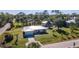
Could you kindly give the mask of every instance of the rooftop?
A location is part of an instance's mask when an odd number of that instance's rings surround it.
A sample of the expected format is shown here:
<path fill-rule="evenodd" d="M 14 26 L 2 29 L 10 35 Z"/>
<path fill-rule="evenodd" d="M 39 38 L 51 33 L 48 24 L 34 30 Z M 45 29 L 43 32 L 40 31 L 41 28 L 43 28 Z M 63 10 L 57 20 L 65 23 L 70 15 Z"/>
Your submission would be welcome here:
<path fill-rule="evenodd" d="M 49 21 L 42 21 L 42 23 L 47 23 Z"/>
<path fill-rule="evenodd" d="M 27 32 L 28 31 L 32 31 L 44 29 L 47 29 L 47 27 L 39 26 L 27 26 L 23 27 L 23 30 L 21 30 Z"/>
<path fill-rule="evenodd" d="M 75 23 L 75 20 L 73 19 L 71 20 L 66 21 L 67 23 L 71 23 L 71 22 Z"/>

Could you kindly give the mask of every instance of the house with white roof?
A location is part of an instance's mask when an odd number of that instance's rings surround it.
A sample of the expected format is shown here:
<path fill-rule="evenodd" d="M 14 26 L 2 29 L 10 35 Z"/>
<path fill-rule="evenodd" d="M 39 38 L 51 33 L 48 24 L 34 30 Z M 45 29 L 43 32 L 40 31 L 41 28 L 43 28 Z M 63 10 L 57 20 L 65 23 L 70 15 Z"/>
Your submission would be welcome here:
<path fill-rule="evenodd" d="M 75 23 L 77 22 L 73 19 L 71 20 L 65 21 L 68 23 Z"/>
<path fill-rule="evenodd" d="M 76 23 L 75 19 L 76 21 L 76 17 L 72 17 L 71 20 L 68 20 L 65 22 L 70 23 Z"/>
<path fill-rule="evenodd" d="M 24 38 L 29 37 L 33 37 L 34 35 L 46 33 L 46 30 L 49 28 L 42 26 L 25 26 L 27 27 L 23 27 L 22 32 L 23 30 L 23 36 Z"/>
<path fill-rule="evenodd" d="M 42 26 L 47 27 L 49 28 L 53 26 L 53 22 L 49 21 L 42 21 Z"/>

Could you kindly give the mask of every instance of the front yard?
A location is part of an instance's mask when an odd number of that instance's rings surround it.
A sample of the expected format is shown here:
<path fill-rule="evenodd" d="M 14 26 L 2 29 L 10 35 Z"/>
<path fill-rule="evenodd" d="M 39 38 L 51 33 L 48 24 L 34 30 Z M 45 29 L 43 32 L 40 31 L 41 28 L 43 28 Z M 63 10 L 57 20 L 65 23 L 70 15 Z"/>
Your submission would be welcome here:
<path fill-rule="evenodd" d="M 57 29 L 47 30 L 48 34 L 40 35 L 35 36 L 35 38 L 38 42 L 39 41 L 43 44 L 48 44 L 60 42 L 65 41 L 72 40 L 78 38 L 79 38 L 79 28 L 78 30 L 74 30 L 74 31 L 75 32 L 71 33 L 71 29 L 69 28 L 64 28 L 60 30 L 63 30 L 59 32 L 58 33 Z"/>
<path fill-rule="evenodd" d="M 71 34 L 71 29 L 69 28 L 60 28 L 62 29 L 58 31 L 55 27 L 54 29 L 48 29 L 47 32 L 49 34 L 36 35 L 35 38 L 36 41 L 39 41 L 43 44 L 48 44 L 60 42 L 65 41 L 71 40 L 79 38 L 79 29 L 74 29 L 72 33 Z M 5 33 L 0 36 L 0 41 L 3 41 L 4 40 L 4 36 L 5 34 L 9 34 L 13 35 L 13 40 L 10 42 L 5 44 L 11 46 L 15 48 L 17 47 L 18 48 L 25 48 L 25 46 L 26 48 L 25 43 L 29 41 L 28 40 L 27 38 L 23 38 L 23 35 L 21 30 L 23 29 L 20 28 L 13 28 L 9 31 L 6 31 Z M 18 39 L 17 44 L 16 46 L 15 42 L 17 38 L 16 35 L 18 35 Z"/>
<path fill-rule="evenodd" d="M 23 38 L 23 34 L 22 33 L 21 28 L 15 28 L 17 29 L 13 28 L 9 31 L 6 31 L 5 33 L 0 36 L 0 41 L 3 41 L 4 40 L 4 36 L 5 34 L 9 34 L 13 35 L 13 40 L 10 42 L 5 44 L 8 46 L 11 46 L 15 48 L 17 47 L 20 48 L 24 48 L 25 47 L 25 43 L 28 42 L 27 38 Z M 17 46 L 15 43 L 15 42 L 17 38 L 16 37 L 17 34 L 18 36 Z"/>

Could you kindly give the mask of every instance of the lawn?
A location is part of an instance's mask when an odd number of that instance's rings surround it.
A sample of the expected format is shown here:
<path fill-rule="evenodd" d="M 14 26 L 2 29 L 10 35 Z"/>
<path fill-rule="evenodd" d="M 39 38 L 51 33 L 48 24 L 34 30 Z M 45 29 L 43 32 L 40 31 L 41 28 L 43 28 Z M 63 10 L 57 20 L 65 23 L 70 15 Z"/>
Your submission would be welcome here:
<path fill-rule="evenodd" d="M 48 29 L 47 32 L 49 34 L 37 35 L 35 37 L 36 41 L 39 41 L 43 44 L 48 44 L 60 42 L 71 40 L 78 38 L 79 38 L 79 29 L 74 29 L 72 33 L 71 34 L 71 29 L 69 28 L 60 28 L 62 29 L 58 31 L 55 27 L 54 29 Z M 0 41 L 4 39 L 4 35 L 6 34 L 10 34 L 13 35 L 13 40 L 10 42 L 5 45 L 12 46 L 14 48 L 25 48 L 25 46 L 26 48 L 25 43 L 28 42 L 27 38 L 23 38 L 23 35 L 21 30 L 23 29 L 19 28 L 12 28 L 11 30 L 7 31 L 3 34 L 0 36 Z M 18 35 L 18 39 L 17 46 L 15 43 L 16 39 L 16 35 Z"/>
<path fill-rule="evenodd" d="M 5 33 L 0 36 L 0 40 L 4 40 L 4 36 L 5 34 L 9 34 L 13 35 L 13 40 L 10 42 L 5 45 L 11 46 L 15 48 L 17 47 L 20 48 L 24 48 L 25 47 L 25 43 L 28 42 L 27 38 L 23 38 L 23 34 L 22 33 L 21 28 L 13 28 L 9 31 L 6 31 Z M 18 40 L 17 45 L 15 45 L 16 37 L 17 34 L 18 36 Z"/>
<path fill-rule="evenodd" d="M 43 44 L 48 44 L 60 42 L 71 40 L 78 38 L 79 38 L 79 30 L 74 30 L 73 34 L 72 32 L 71 34 L 71 29 L 69 28 L 61 28 L 62 31 L 61 32 L 55 31 L 58 29 L 47 30 L 47 33 L 49 34 L 39 35 L 35 36 L 35 38 L 36 40 L 41 42 Z"/>

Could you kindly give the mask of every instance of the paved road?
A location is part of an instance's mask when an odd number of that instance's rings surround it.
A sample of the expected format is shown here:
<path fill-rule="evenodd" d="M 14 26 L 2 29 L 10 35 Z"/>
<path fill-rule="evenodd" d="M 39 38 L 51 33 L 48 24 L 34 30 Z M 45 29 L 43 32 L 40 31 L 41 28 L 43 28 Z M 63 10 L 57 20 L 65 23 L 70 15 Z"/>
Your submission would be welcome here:
<path fill-rule="evenodd" d="M 58 43 L 50 44 L 45 45 L 40 48 L 68 48 L 79 47 L 79 39 L 77 39 L 75 40 L 67 41 Z M 75 43 L 74 44 L 74 42 L 75 42 Z"/>
<path fill-rule="evenodd" d="M 10 23 L 7 23 L 4 27 L 0 28 L 0 35 L 4 33 L 6 30 L 10 28 Z"/>

